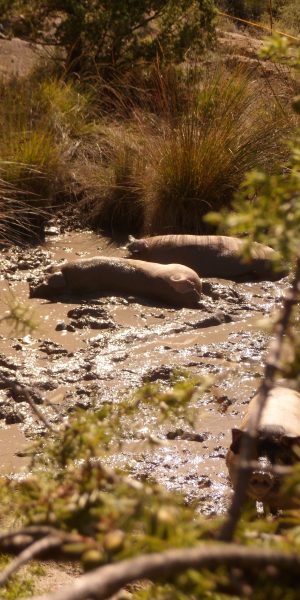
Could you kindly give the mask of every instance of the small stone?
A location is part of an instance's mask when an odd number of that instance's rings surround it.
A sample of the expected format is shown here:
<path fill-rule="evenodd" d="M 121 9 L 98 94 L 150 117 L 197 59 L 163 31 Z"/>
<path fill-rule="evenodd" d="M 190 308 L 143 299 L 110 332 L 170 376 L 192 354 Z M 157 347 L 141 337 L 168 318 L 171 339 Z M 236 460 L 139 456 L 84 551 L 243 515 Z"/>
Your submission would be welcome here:
<path fill-rule="evenodd" d="M 58 322 L 55 328 L 56 331 L 62 331 L 67 330 L 67 325 L 63 322 Z"/>
<path fill-rule="evenodd" d="M 87 372 L 84 376 L 83 379 L 87 381 L 92 380 L 96 380 L 98 378 L 97 374 L 90 371 L 91 372 Z"/>
<path fill-rule="evenodd" d="M 51 226 L 49 227 L 45 227 L 45 235 L 52 236 L 59 235 L 60 231 L 58 227 Z"/>
<path fill-rule="evenodd" d="M 24 420 L 24 418 L 20 415 L 16 413 L 12 412 L 13 413 L 8 414 L 5 419 L 6 424 L 9 425 L 13 424 L 22 423 Z"/>
<path fill-rule="evenodd" d="M 127 352 L 123 352 L 123 353 L 118 354 L 112 357 L 111 360 L 115 363 L 120 362 L 127 359 L 129 355 Z"/>
<path fill-rule="evenodd" d="M 12 346 L 15 350 L 21 350 L 23 349 L 22 344 L 21 344 L 18 342 Z"/>
<path fill-rule="evenodd" d="M 203 476 L 198 479 L 198 487 L 202 488 L 206 488 L 211 487 L 212 483 L 212 482 L 207 476 Z"/>
<path fill-rule="evenodd" d="M 28 261 L 22 260 L 20 262 L 19 260 L 18 267 L 19 269 L 26 270 L 30 268 L 30 265 Z"/>

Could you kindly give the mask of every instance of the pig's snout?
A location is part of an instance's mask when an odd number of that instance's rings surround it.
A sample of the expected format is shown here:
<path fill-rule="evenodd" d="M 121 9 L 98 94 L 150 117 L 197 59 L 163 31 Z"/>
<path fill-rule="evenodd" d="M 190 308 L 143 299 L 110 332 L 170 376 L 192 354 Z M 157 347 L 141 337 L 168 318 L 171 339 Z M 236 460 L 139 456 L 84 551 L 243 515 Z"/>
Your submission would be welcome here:
<path fill-rule="evenodd" d="M 272 468 L 272 463 L 268 456 L 259 456 L 258 461 L 259 465 L 251 473 L 249 481 L 248 494 L 257 500 L 261 501 L 267 497 L 274 488 L 275 482 L 275 478 L 273 474 L 270 469 Z"/>
<path fill-rule="evenodd" d="M 274 477 L 270 472 L 263 470 L 257 470 L 252 473 L 250 477 L 248 492 L 250 496 L 254 497 L 257 500 L 262 500 L 270 493 L 274 486 L 275 482 Z"/>

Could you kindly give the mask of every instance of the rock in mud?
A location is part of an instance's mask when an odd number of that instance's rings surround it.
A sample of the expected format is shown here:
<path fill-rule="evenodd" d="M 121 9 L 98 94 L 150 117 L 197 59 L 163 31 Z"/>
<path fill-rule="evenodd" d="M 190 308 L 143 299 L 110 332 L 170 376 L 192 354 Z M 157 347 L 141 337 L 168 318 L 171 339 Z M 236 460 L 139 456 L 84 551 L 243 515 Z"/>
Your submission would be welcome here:
<path fill-rule="evenodd" d="M 98 329 L 115 329 L 116 327 L 114 320 L 108 316 L 107 310 L 104 309 L 97 306 L 85 306 L 87 305 L 69 310 L 67 314 L 71 321 L 71 325 L 75 328 L 81 329 L 85 328 Z"/>
<path fill-rule="evenodd" d="M 183 429 L 179 428 L 173 431 L 169 431 L 167 434 L 167 439 L 172 440 L 178 439 L 196 442 L 200 442 L 201 443 L 205 441 L 209 438 L 209 433 L 205 432 L 204 433 L 200 433 L 185 431 Z"/>
<path fill-rule="evenodd" d="M 174 368 L 170 366 L 164 365 L 163 365 L 156 368 L 150 370 L 146 373 L 143 375 L 142 379 L 143 383 L 147 383 L 159 381 L 170 381 L 170 380 L 174 375 Z"/>
<path fill-rule="evenodd" d="M 67 355 L 68 351 L 60 345 L 51 340 L 47 339 L 40 344 L 39 349 L 40 351 L 45 353 L 50 356 L 58 356 Z"/>

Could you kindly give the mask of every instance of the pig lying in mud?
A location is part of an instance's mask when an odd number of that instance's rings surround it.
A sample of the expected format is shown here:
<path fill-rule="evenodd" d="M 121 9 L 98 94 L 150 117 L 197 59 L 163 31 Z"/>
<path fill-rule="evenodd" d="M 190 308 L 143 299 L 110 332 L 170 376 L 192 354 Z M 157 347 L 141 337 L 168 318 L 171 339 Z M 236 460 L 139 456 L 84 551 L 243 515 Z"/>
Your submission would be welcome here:
<path fill-rule="evenodd" d="M 79 295 L 96 292 L 108 292 L 116 294 L 137 295 L 157 300 L 173 306 L 186 307 L 197 307 L 201 295 L 202 285 L 198 275 L 188 267 L 178 264 L 171 264 L 165 265 L 121 258 L 99 257 L 76 260 L 72 262 L 68 262 L 53 269 L 51 274 L 47 276 L 46 281 L 30 289 L 30 297 L 54 298 L 64 294 L 72 294 Z"/>
<path fill-rule="evenodd" d="M 260 280 L 276 280 L 288 274 L 283 268 L 279 271 L 273 271 L 272 259 L 276 258 L 276 253 L 272 248 L 258 243 L 254 243 L 251 251 L 252 259 L 246 260 L 242 256 L 244 241 L 238 238 L 225 236 L 191 235 L 172 235 L 158 236 L 140 239 L 129 236 L 129 242 L 126 247 L 127 251 L 136 258 L 165 264 L 174 262 L 183 264 L 193 269 L 201 277 L 215 277 L 227 279 L 247 281 Z"/>
<path fill-rule="evenodd" d="M 251 473 L 247 491 L 248 496 L 253 499 L 264 503 L 274 512 L 279 509 L 292 508 L 295 504 L 292 498 L 284 494 L 280 488 L 284 482 L 285 475 L 274 471 L 274 467 L 290 467 L 299 460 L 300 440 L 300 393 L 288 388 L 279 386 L 273 388 L 269 394 L 267 403 L 263 411 L 259 426 L 257 442 L 257 454 L 254 460 L 258 464 Z M 240 453 L 242 440 L 248 425 L 250 416 L 257 407 L 258 394 L 249 403 L 248 410 L 241 424 L 241 429 L 232 429 L 232 443 L 226 457 L 226 462 L 233 486 L 235 486 L 237 475 L 237 465 Z"/>

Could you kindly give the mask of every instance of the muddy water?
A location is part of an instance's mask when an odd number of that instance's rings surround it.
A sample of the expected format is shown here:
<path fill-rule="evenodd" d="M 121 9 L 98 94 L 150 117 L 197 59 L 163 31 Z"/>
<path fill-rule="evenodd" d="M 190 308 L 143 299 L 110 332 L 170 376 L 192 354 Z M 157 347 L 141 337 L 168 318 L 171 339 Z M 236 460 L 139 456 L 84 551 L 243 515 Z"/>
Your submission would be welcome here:
<path fill-rule="evenodd" d="M 56 423 L 79 406 L 87 410 L 106 401 L 116 402 L 146 381 L 158 382 L 167 387 L 174 370 L 183 369 L 192 374 L 214 376 L 214 384 L 210 392 L 195 400 L 196 418 L 192 428 L 181 422 L 171 427 L 166 424 L 157 426 L 149 413 L 141 411 L 131 423 L 132 429 L 121 449 L 112 454 L 110 461 L 114 465 L 127 467 L 137 477 L 155 477 L 169 489 L 183 493 L 188 500 L 196 500 L 204 514 L 222 513 L 228 503 L 230 490 L 224 458 L 230 441 L 231 427 L 238 422 L 257 386 L 269 337 L 258 326 L 260 319 L 280 304 L 287 282 L 244 284 L 211 280 L 211 296 L 203 296 L 200 309 L 175 309 L 153 304 L 142 298 L 107 296 L 100 297 L 68 298 L 59 303 L 38 299 L 28 299 L 29 284 L 35 281 L 51 263 L 98 254 L 124 256 L 124 249 L 104 238 L 87 231 L 50 237 L 42 247 L 22 250 L 14 248 L 1 252 L 1 278 L 0 315 L 7 314 L 10 292 L 25 305 L 38 323 L 38 329 L 29 336 L 12 332 L 7 322 L 1 321 L 0 345 L 0 472 L 19 473 L 26 463 L 26 446 L 36 433 L 44 434 L 44 427 L 15 388 L 16 382 L 29 388 L 37 405 L 50 422 Z M 151 446 L 146 442 L 150 435 L 158 442 Z"/>

